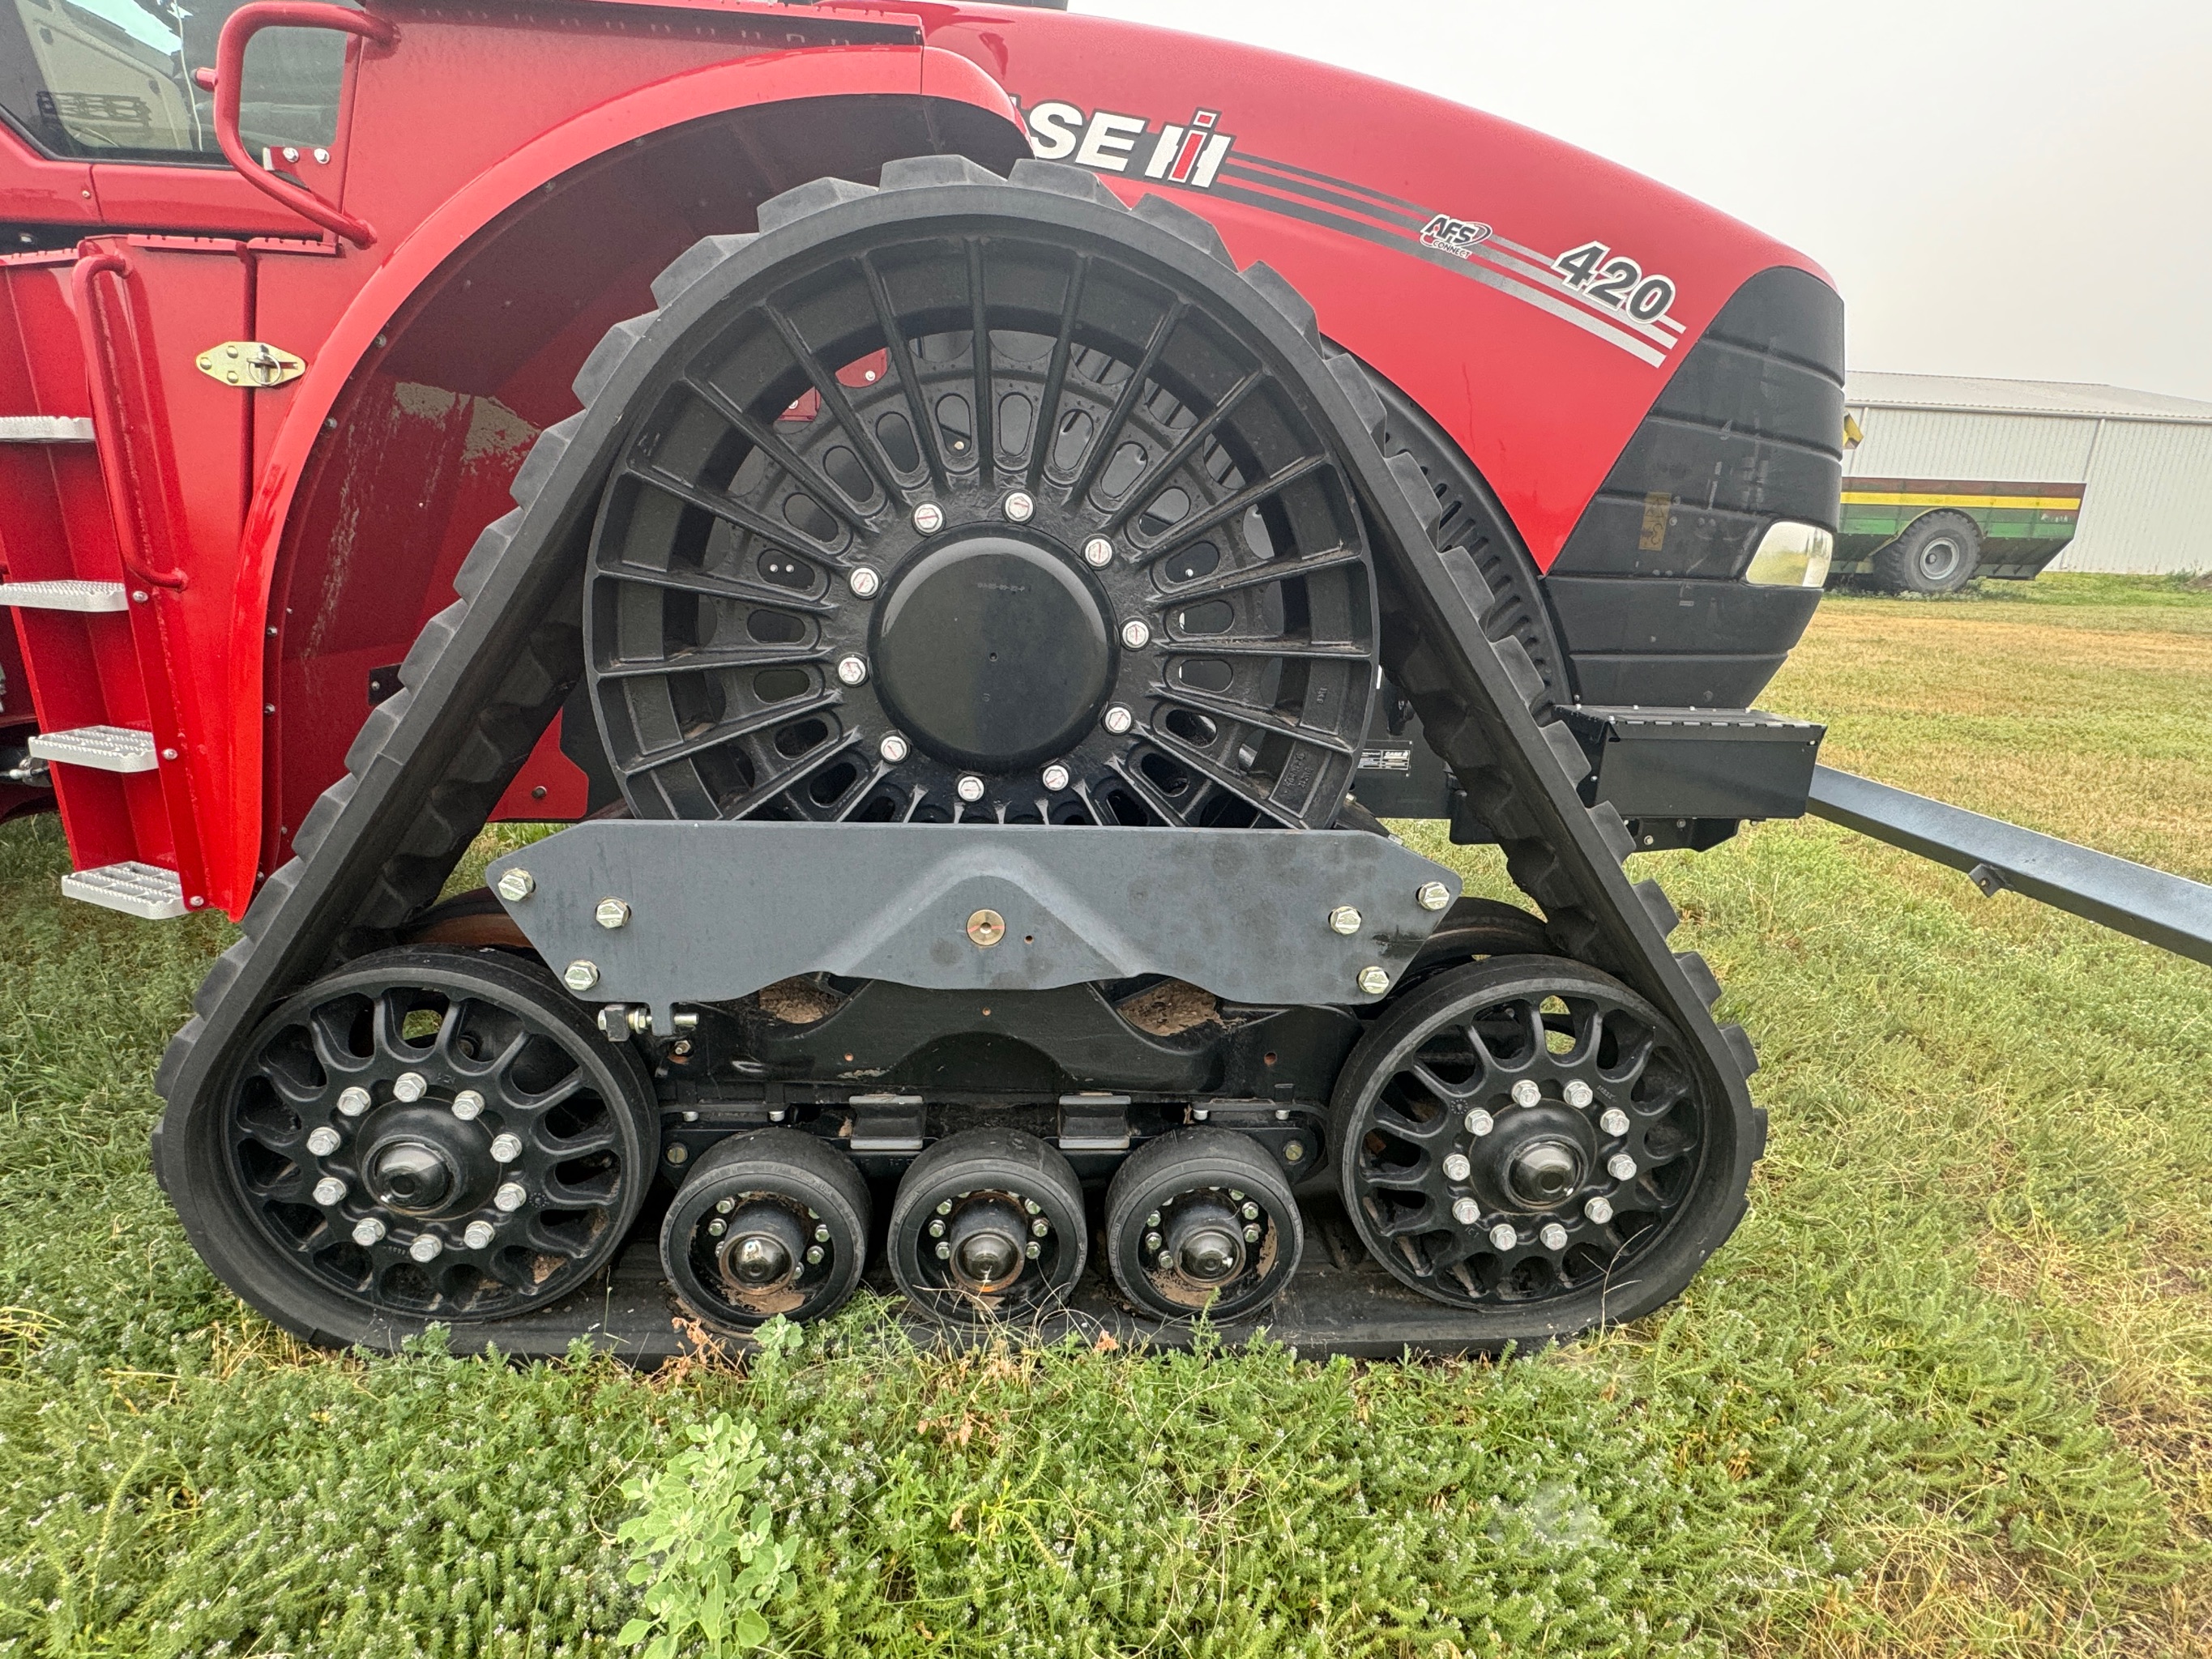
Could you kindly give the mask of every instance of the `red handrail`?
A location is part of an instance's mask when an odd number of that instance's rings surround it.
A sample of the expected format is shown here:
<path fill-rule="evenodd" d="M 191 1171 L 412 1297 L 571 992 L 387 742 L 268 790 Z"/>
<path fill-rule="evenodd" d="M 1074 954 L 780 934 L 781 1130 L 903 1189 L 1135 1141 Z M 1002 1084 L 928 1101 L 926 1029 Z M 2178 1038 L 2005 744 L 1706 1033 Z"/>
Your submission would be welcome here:
<path fill-rule="evenodd" d="M 186 574 L 173 563 L 156 565 L 155 558 L 172 560 L 179 511 L 172 497 L 169 471 L 157 450 L 164 437 L 150 404 L 144 343 L 138 339 L 126 289 L 133 268 L 118 252 L 94 248 L 81 255 L 70 274 L 80 336 L 91 387 L 98 455 L 112 508 L 119 557 L 126 574 L 147 586 L 182 591 L 188 584 Z M 125 287 L 118 319 L 109 316 L 95 281 L 106 275 Z M 118 340 L 116 322 L 132 338 Z"/>
<path fill-rule="evenodd" d="M 223 155 L 250 183 L 312 222 L 365 249 L 377 240 L 372 227 L 261 166 L 247 151 L 238 127 L 246 46 L 251 37 L 263 28 L 282 27 L 330 28 L 350 33 L 386 49 L 397 44 L 399 31 L 390 21 L 343 7 L 306 0 L 257 0 L 233 12 L 220 31 L 215 69 L 198 71 L 197 83 L 214 92 L 215 131 Z"/>

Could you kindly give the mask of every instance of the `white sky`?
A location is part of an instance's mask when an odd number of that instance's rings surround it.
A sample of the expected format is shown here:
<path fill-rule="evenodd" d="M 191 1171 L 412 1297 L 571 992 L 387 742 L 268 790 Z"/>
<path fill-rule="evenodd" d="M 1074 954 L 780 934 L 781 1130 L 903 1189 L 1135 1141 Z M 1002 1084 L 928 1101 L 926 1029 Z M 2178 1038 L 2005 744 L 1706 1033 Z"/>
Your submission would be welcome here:
<path fill-rule="evenodd" d="M 2212 6 L 2201 0 L 1073 0 L 1076 9 L 1262 44 L 1422 88 L 1534 126 L 1656 177 L 1799 246 L 1837 276 L 1848 306 L 1853 368 L 2094 381 L 2212 400 Z"/>

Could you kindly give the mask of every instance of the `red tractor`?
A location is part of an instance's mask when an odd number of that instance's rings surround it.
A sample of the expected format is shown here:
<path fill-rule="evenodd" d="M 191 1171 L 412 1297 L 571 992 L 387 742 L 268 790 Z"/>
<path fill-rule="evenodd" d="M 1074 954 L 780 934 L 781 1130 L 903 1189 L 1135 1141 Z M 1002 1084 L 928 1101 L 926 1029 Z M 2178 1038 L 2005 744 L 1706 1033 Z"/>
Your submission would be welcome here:
<path fill-rule="evenodd" d="M 243 923 L 161 1065 L 155 1170 L 211 1269 L 269 1318 L 319 1343 L 392 1345 L 436 1322 L 465 1345 L 556 1352 L 580 1332 L 649 1358 L 684 1312 L 726 1333 L 829 1314 L 868 1275 L 939 1322 L 1099 1320 L 1169 1340 L 1195 1315 L 1348 1352 L 1495 1347 L 1645 1314 L 1675 1296 L 1736 1224 L 1765 1133 L 1742 1031 L 1714 1023 L 1711 973 L 1666 945 L 1674 912 L 1623 860 L 1805 810 L 1820 729 L 1749 710 L 1816 605 L 1838 517 L 1843 312 L 1817 267 L 1725 216 L 1506 121 L 1320 65 L 1052 10 L 923 0 L 493 0 L 480 5 L 18 0 L 0 12 L 0 406 L 6 810 L 59 807 L 82 898 L 151 919 L 220 908 Z M 1383 830 L 1380 816 L 1449 817 L 1457 840 L 1498 844 L 1533 908 L 1482 902 Z M 499 818 L 574 824 L 493 861 L 483 889 L 441 897 L 475 836 Z M 1999 882 L 2018 865 L 1938 844 Z"/>

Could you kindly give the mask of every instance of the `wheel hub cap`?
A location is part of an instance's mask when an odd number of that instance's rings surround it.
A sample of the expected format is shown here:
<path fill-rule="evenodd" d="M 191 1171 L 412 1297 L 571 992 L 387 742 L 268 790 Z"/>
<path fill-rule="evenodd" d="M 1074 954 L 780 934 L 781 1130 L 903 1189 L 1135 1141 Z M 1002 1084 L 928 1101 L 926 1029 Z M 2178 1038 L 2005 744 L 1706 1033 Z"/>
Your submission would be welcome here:
<path fill-rule="evenodd" d="M 368 1171 L 369 1185 L 380 1201 L 394 1209 L 412 1213 L 428 1213 L 444 1204 L 459 1183 L 460 1171 L 455 1161 L 442 1149 L 425 1140 L 410 1138 L 389 1141 L 377 1151 Z"/>
<path fill-rule="evenodd" d="M 793 1277 L 803 1254 L 804 1243 L 796 1219 L 779 1209 L 765 1205 L 750 1206 L 740 1212 L 721 1247 L 719 1264 L 726 1280 L 741 1293 L 775 1289 Z"/>
<path fill-rule="evenodd" d="M 1544 1139 L 1528 1144 L 1516 1156 L 1508 1170 L 1508 1183 L 1515 1196 L 1533 1209 L 1550 1208 L 1565 1200 L 1581 1183 L 1583 1162 L 1577 1148 L 1564 1139 Z"/>
<path fill-rule="evenodd" d="M 1170 1236 L 1169 1247 L 1182 1271 L 1193 1279 L 1211 1284 L 1233 1279 L 1242 1269 L 1245 1255 L 1242 1231 L 1236 1221 L 1216 1206 L 1208 1206 L 1178 1218 Z"/>
<path fill-rule="evenodd" d="M 951 1230 L 949 1264 L 963 1287 L 981 1293 L 999 1291 L 1019 1275 L 1024 1265 L 1027 1231 L 1020 1216 L 1009 1205 L 995 1201 L 967 1206 L 958 1213 Z"/>

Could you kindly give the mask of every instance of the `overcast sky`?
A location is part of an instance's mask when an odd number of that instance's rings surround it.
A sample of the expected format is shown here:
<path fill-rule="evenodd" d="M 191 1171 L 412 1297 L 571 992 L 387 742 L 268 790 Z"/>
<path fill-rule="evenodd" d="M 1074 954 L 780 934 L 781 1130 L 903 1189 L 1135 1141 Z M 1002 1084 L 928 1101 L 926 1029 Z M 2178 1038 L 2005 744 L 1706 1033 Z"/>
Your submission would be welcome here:
<path fill-rule="evenodd" d="M 1838 278 L 1848 305 L 1853 368 L 2098 381 L 2212 400 L 2212 5 L 2193 0 L 1072 0 L 1076 9 L 1262 44 L 1420 88 L 1568 138 L 1726 210 L 1810 253 Z"/>

